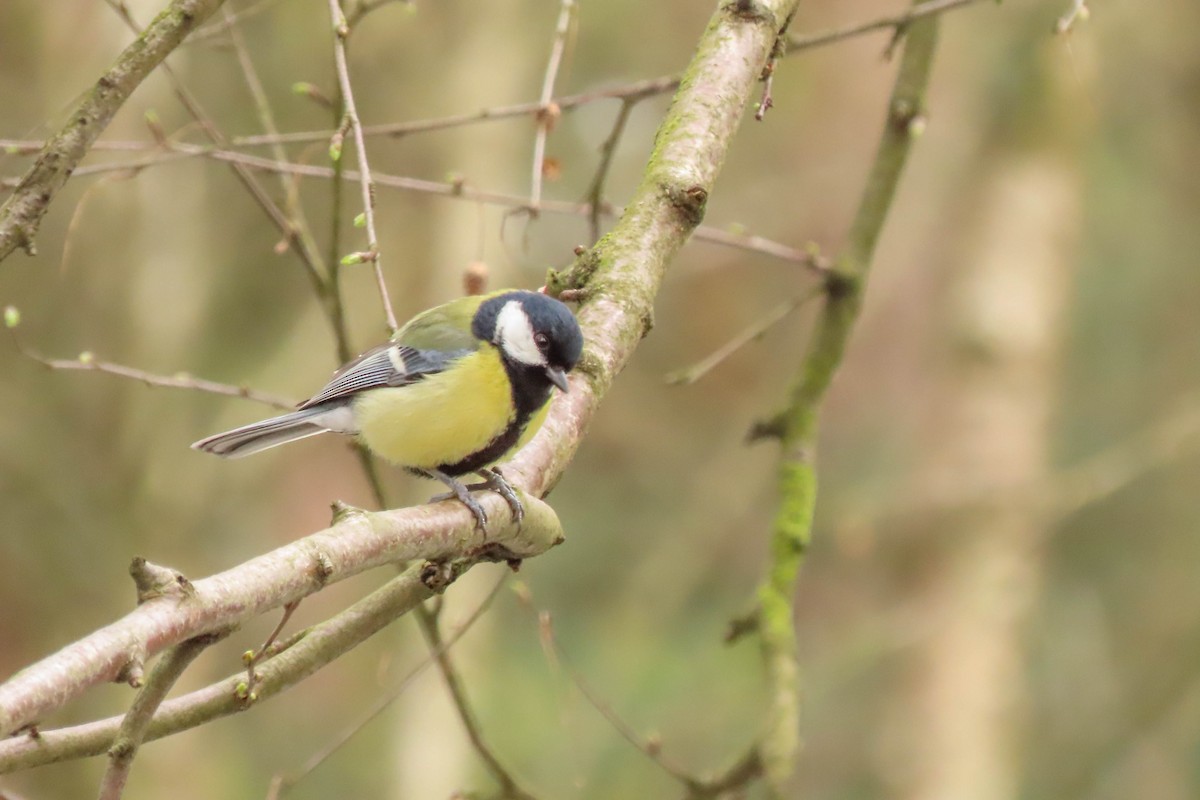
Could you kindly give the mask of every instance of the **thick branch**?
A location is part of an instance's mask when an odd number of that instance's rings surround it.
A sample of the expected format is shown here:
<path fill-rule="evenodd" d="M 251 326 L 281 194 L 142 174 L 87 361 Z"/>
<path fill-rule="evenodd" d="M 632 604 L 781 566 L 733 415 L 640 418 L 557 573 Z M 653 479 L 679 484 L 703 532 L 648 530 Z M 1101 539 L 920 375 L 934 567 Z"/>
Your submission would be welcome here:
<path fill-rule="evenodd" d="M 226 571 L 193 583 L 194 592 L 185 598 L 161 597 L 149 600 L 119 620 L 75 642 L 14 676 L 0 687 L 0 735 L 6 735 L 36 721 L 97 683 L 116 680 L 135 652 L 148 657 L 177 642 L 236 624 L 311 594 L 325 586 L 379 565 L 415 560 L 441 561 L 469 554 L 482 544 L 470 513 L 458 503 L 444 503 L 376 513 L 349 511 L 332 526 Z M 527 498 L 525 523 L 519 531 L 511 524 L 508 506 L 500 497 L 481 497 L 493 522 L 487 543 L 502 545 L 519 557 L 536 556 L 561 540 L 563 532 L 552 508 Z"/>
<path fill-rule="evenodd" d="M 912 142 L 924 123 L 922 108 L 936 37 L 936 16 L 912 24 L 890 103 L 884 133 L 844 252 L 836 261 L 826 282 L 826 300 L 809 347 L 800 365 L 787 407 L 774 420 L 783 447 L 779 471 L 780 506 L 773 527 L 769 573 L 758 591 L 759 614 L 758 623 L 770 690 L 768 721 L 760 743 L 760 754 L 769 781 L 777 792 L 792 773 L 799 744 L 797 660 L 793 613 L 794 582 L 811 538 L 817 487 L 815 464 L 818 413 L 855 325 L 871 260 Z"/>
<path fill-rule="evenodd" d="M 186 35 L 207 18 L 222 4 L 223 0 L 173 0 L 102 76 L 72 111 L 66 125 L 44 145 L 35 163 L 25 175 L 11 197 L 0 208 L 0 262 L 20 245 L 33 254 L 33 239 L 54 195 L 62 188 L 74 169 L 123 104 L 147 75 L 182 42 Z"/>
<path fill-rule="evenodd" d="M 307 630 L 291 646 L 255 665 L 256 681 L 251 698 L 244 690 L 247 674 L 241 669 L 223 681 L 163 703 L 145 732 L 144 741 L 150 741 L 177 733 L 244 710 L 293 686 L 366 639 L 434 594 L 427 579 L 427 561 L 414 565 L 369 595 L 333 617 Z M 45 764 L 104 754 L 112 745 L 123 717 L 111 718 L 67 728 L 39 732 L 38 737 L 18 736 L 0 741 L 0 775 Z M 473 564 L 469 560 L 450 565 L 459 574 Z"/>

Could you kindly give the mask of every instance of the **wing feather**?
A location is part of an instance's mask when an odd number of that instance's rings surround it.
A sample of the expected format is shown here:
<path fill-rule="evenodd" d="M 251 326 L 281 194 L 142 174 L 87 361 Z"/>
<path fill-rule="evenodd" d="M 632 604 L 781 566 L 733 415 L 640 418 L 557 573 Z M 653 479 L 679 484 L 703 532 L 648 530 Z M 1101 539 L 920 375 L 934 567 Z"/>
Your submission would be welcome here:
<path fill-rule="evenodd" d="M 469 350 L 442 351 L 434 350 L 423 350 L 393 343 L 385 343 L 367 351 L 338 370 L 330 381 L 321 391 L 301 404 L 299 408 L 304 409 L 348 397 L 371 388 L 404 386 L 420 380 L 426 376 L 443 371 L 455 360 L 466 354 Z"/>

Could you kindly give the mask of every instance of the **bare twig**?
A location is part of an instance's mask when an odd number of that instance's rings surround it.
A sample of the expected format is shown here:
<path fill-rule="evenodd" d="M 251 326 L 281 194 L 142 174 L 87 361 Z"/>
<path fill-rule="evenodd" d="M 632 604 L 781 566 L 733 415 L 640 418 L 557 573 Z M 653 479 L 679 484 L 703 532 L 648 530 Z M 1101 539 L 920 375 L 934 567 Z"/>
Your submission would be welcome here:
<path fill-rule="evenodd" d="M 1086 0 L 1072 0 L 1071 6 L 1065 14 L 1056 21 L 1055 28 L 1055 33 L 1060 34 L 1066 34 L 1072 30 L 1076 22 L 1081 21 L 1086 21 L 1090 16 L 1090 10 L 1086 3 Z"/>
<path fill-rule="evenodd" d="M 156 712 L 170 690 L 193 660 L 220 636 L 199 636 L 180 643 L 167 650 L 154 665 L 117 730 L 109 752 L 109 764 L 100 783 L 99 800 L 118 800 L 122 795 L 132 763 Z"/>
<path fill-rule="evenodd" d="M 319 253 L 311 239 L 305 236 L 304 231 L 290 220 L 278 206 L 245 165 L 231 160 L 229 164 L 239 181 L 288 242 L 303 264 L 312 284 L 319 294 L 323 294 L 325 272 Z M 197 99 L 169 65 L 164 62 L 160 69 L 168 79 L 178 100 L 210 141 L 219 148 L 228 148 L 228 139 L 204 110 Z M 141 34 L 142 30 L 123 0 L 106 0 L 126 25 L 136 33 Z"/>
<path fill-rule="evenodd" d="M 374 215 L 375 196 L 361 123 L 357 111 L 349 75 L 346 51 L 346 42 L 350 29 L 340 5 L 340 0 L 328 0 L 334 32 L 334 45 L 335 65 L 341 93 L 345 119 L 345 123 L 354 137 L 368 242 L 368 251 L 358 254 L 360 260 L 369 260 L 373 266 L 389 332 L 394 332 L 399 328 L 390 300 L 383 271 Z M 341 160 L 339 147 L 335 160 Z"/>
<path fill-rule="evenodd" d="M 536 217 L 540 209 L 545 157 L 545 148 L 548 135 L 555 125 L 561 113 L 561 109 L 552 104 L 554 87 L 565 49 L 571 22 L 576 6 L 576 0 L 561 0 L 561 6 L 555 30 L 550 54 L 543 80 L 539 109 L 536 115 L 537 126 L 534 143 L 529 211 L 532 216 Z"/>
<path fill-rule="evenodd" d="M 397 137 L 419 133 L 438 131 L 477 123 L 501 120 L 538 114 L 545 106 L 539 101 L 487 108 L 476 112 L 423 120 L 363 126 L 363 132 L 365 137 L 382 136 Z M 611 88 L 552 98 L 549 103 L 561 112 L 574 109 L 603 99 L 637 100 L 674 91 L 679 85 L 680 75 L 668 75 Z M 253 135 L 233 138 L 232 145 L 238 147 L 262 146 L 276 142 L 295 143 L 328 141 L 334 130 L 283 133 L 278 136 Z"/>
<path fill-rule="evenodd" d="M 876 31 L 890 29 L 894 31 L 902 30 L 917 20 L 976 3 L 982 0 L 927 0 L 927 2 L 917 3 L 904 13 L 886 16 L 845 27 L 805 34 L 793 34 L 788 41 L 788 53 L 822 46 Z"/>
<path fill-rule="evenodd" d="M 92 353 L 85 351 L 75 359 L 54 359 L 43 356 L 25 347 L 13 330 L 13 338 L 19 351 L 25 356 L 53 370 L 74 370 L 99 372 L 130 379 L 155 387 L 182 389 L 247 399 L 284 410 L 295 410 L 296 403 L 286 398 L 246 387 L 220 383 L 194 377 L 185 373 L 178 373 L 172 376 L 159 375 L 123 365 L 96 359 Z"/>
<path fill-rule="evenodd" d="M 435 661 L 438 665 L 461 721 L 474 749 L 493 778 L 500 786 L 501 796 L 515 800 L 533 800 L 533 796 L 521 787 L 507 767 L 503 765 L 484 737 L 481 728 L 468 699 L 461 679 L 449 656 L 448 647 L 441 633 L 438 614 L 426 610 L 416 614 L 416 619 L 426 638 Z"/>
<path fill-rule="evenodd" d="M 235 14 L 227 7 L 222 9 L 227 28 L 244 78 L 252 97 L 263 128 L 268 134 L 278 134 L 278 128 L 266 93 L 247 47 Z M 291 222 L 306 239 L 306 248 L 316 252 L 317 247 L 304 213 L 299 196 L 297 182 L 280 173 L 280 180 Z M 271 147 L 272 154 L 277 161 L 288 161 L 286 150 L 281 143 Z"/>
<path fill-rule="evenodd" d="M 144 78 L 174 50 L 192 30 L 216 10 L 224 0 L 174 0 L 155 18 L 145 33 L 128 46 L 70 113 L 69 120 L 58 133 L 44 144 L 38 158 L 0 209 L 0 262 L 19 246 L 34 254 L 34 238 L 41 221 L 54 197 L 122 105 Z"/>
<path fill-rule="evenodd" d="M 168 151 L 125 162 L 81 167 L 75 173 L 76 177 L 147 167 L 181 158 L 204 157 L 220 161 L 234 161 L 255 169 L 321 179 L 337 179 L 338 171 L 328 167 L 277 161 L 239 152 L 171 142 Z M 528 199 L 522 196 L 477 189 L 460 182 L 448 183 L 372 172 L 372 182 L 378 186 L 518 209 L 527 208 Z M 808 251 L 788 246 L 760 236 L 732 232 L 709 226 L 698 226 L 693 233 L 693 239 L 765 255 L 801 265 L 818 273 L 829 269 L 828 261 Z M 579 216 L 589 216 L 593 209 L 592 204 L 542 200 L 541 211 Z M 599 208 L 600 215 L 617 217 L 624 213 L 624 209 L 601 202 Z M 149 143 L 117 142 L 112 149 L 122 150 L 151 149 Z M 342 180 L 359 180 L 360 173 L 346 169 L 339 174 Z M 20 147 L 30 143 L 23 140 L 0 140 L 0 146 Z"/>
<path fill-rule="evenodd" d="M 781 304 L 763 316 L 708 356 L 692 366 L 670 373 L 666 378 L 667 384 L 690 385 L 700 379 L 734 353 L 751 342 L 760 338 L 771 328 L 785 319 L 809 301 L 823 294 L 825 288 L 819 287 L 814 290 Z"/>
<path fill-rule="evenodd" d="M 287 790 L 311 773 L 344 746 L 370 722 L 391 705 L 436 659 L 443 652 L 448 652 L 474 625 L 490 607 L 509 577 L 504 573 L 480 604 L 456 630 L 444 640 L 440 648 L 430 652 L 421 662 L 407 673 L 397 684 L 375 700 L 374 704 L 356 720 L 345 728 L 327 744 L 308 758 L 296 772 L 287 774 L 278 773 L 272 779 L 266 800 L 277 800 Z"/>
<path fill-rule="evenodd" d="M 755 121 L 763 121 L 767 112 L 774 104 L 772 94 L 773 81 L 778 60 L 786 54 L 785 37 L 788 29 L 794 17 L 794 12 L 786 18 L 780 29 L 770 55 L 762 70 L 761 79 L 763 86 L 761 98 L 755 113 Z"/>
<path fill-rule="evenodd" d="M 223 19 L 204 26 L 196 30 L 187 41 L 190 46 L 221 35 L 243 21 L 269 10 L 282 0 L 259 0 L 231 14 L 227 13 Z"/>
<path fill-rule="evenodd" d="M 689 774 L 686 770 L 663 753 L 661 742 L 643 736 L 621 717 L 612 707 L 597 694 L 579 671 L 573 667 L 554 631 L 552 619 L 548 611 L 538 611 L 530 604 L 530 609 L 535 613 L 541 637 L 552 650 L 557 662 L 565 671 L 574 685 L 588 702 L 625 740 L 673 778 L 681 783 L 691 791 L 703 786 L 704 781 Z"/>
<path fill-rule="evenodd" d="M 600 221 L 602 214 L 604 188 L 619 141 L 623 133 L 630 115 L 637 101 L 625 98 L 622 102 L 609 135 L 601 146 L 601 157 L 592 182 L 586 195 L 588 206 L 588 217 L 592 242 L 598 241 L 600 234 Z"/>

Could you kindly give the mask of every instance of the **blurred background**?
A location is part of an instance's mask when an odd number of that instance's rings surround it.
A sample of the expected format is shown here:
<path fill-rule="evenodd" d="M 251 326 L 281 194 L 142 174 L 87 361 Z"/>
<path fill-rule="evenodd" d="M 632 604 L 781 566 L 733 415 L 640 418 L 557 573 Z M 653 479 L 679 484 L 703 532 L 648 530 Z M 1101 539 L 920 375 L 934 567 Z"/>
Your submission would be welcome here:
<path fill-rule="evenodd" d="M 1102 2 L 1066 36 L 1052 33 L 1070 1 L 978 3 L 945 16 L 929 99 L 929 127 L 913 152 L 880 244 L 863 316 L 823 417 L 819 514 L 797 601 L 803 687 L 803 741 L 793 796 L 832 798 L 1194 798 L 1200 795 L 1200 401 L 1200 224 L 1200 51 L 1194 45 L 1200 5 Z M 696 774 L 724 768 L 755 737 L 766 701 L 755 643 L 722 644 L 726 623 L 746 609 L 762 570 L 774 504 L 774 448 L 743 444 L 749 425 L 778 407 L 804 348 L 811 310 L 795 313 L 692 386 L 667 386 L 664 375 L 693 364 L 811 284 L 802 267 L 758 253 L 693 241 L 674 263 L 657 304 L 657 325 L 604 403 L 577 458 L 552 497 L 569 541 L 523 567 L 454 651 L 485 734 L 508 767 L 540 798 L 677 797 L 680 787 L 617 733 L 578 691 L 564 662 L 615 712 Z M 0 347 L 0 676 L 6 676 L 129 610 L 135 600 L 126 565 L 137 554 L 201 578 L 327 525 L 331 499 L 369 506 L 370 494 L 344 441 L 316 438 L 245 461 L 223 462 L 187 449 L 193 440 L 269 413 L 250 402 L 41 367 L 4 339 Z M 302 398 L 336 367 L 332 336 L 303 269 L 225 164 L 191 158 L 73 178 L 44 219 L 35 259 L 18 252 L 0 265 L 0 304 L 21 308 L 21 343 L 46 356 L 72 358 L 82 352 L 163 375 L 182 372 Z M 742 125 L 709 206 L 706 224 L 836 253 L 844 241 L 878 138 L 895 67 L 885 31 L 790 56 L 779 66 L 767 121 Z M 358 25 L 349 43 L 357 103 L 365 124 L 420 120 L 538 99 L 559 3 L 452 1 L 385 4 Z M 262 798 L 274 773 L 292 772 L 426 657 L 416 625 L 406 618 L 285 695 L 243 714 L 146 747 L 135 764 L 126 798 Z M 585 218 L 545 213 L 534 222 L 491 205 L 380 188 L 377 208 L 388 284 L 400 318 L 459 294 L 468 264 L 485 262 L 491 286 L 537 286 L 591 237 Z M 458 723 L 437 670 L 427 670 L 381 715 L 286 797 L 436 798 L 493 787 Z M 0 5 L 0 138 L 43 139 L 132 37 L 110 6 L 96 0 L 8 0 Z M 581 0 L 556 93 L 593 91 L 682 70 L 710 16 L 713 3 Z M 282 131 L 329 129 L 332 112 L 291 89 L 297 81 L 334 93 L 329 14 L 324 0 L 229 1 Z M 527 196 L 535 123 L 522 117 L 368 143 L 374 170 Z M 226 32 L 180 48 L 170 62 L 226 135 L 258 134 L 262 126 Z M 547 143 L 557 168 L 544 196 L 575 203 L 586 195 L 620 104 L 602 99 L 565 113 Z M 135 93 L 103 138 L 152 142 L 148 111 L 167 136 L 203 141 L 160 72 Z M 668 97 L 635 106 L 609 172 L 606 197 L 621 205 L 636 185 Z M 95 758 L 0 778 L 0 786 L 30 799 L 93 794 L 105 763 Z M 386 334 L 369 269 L 347 267 L 342 276 L 353 348 L 366 348 Z M 191 667 L 180 691 L 232 674 L 277 620 L 248 625 Z M 903 10 L 901 2 L 803 2 L 792 32 L 816 31 Z M 292 626 L 320 621 L 391 576 L 382 570 L 337 585 L 302 604 Z M 94 690 L 43 725 L 67 724 L 124 711 L 132 693 L 115 684 Z M 466 618 L 505 572 L 484 565 L 446 594 L 448 628 Z M 331 185 L 315 178 L 298 187 L 322 255 L 332 247 Z M 339 232 L 341 253 L 365 247 L 357 186 L 347 185 Z M 394 504 L 420 501 L 439 488 L 393 472 L 385 477 Z M 547 656 L 536 612 L 550 613 L 566 662 Z M 288 146 L 291 160 L 326 165 L 328 141 Z M 0 178 L 21 176 L 29 156 L 0 155 Z M 127 162 L 138 154 L 96 151 L 85 165 Z M 160 1 L 129 0 L 135 18 L 148 22 Z"/>

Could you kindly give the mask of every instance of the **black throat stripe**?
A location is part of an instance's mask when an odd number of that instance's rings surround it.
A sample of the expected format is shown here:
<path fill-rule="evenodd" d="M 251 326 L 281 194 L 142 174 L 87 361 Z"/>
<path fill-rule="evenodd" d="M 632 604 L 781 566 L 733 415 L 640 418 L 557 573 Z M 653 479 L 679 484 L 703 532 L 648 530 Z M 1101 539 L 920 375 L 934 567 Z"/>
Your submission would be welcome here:
<path fill-rule="evenodd" d="M 549 401 L 552 388 L 543 368 L 518 364 L 505 359 L 501 353 L 500 358 L 508 375 L 512 389 L 512 400 L 516 412 L 512 421 L 505 429 L 480 450 L 454 463 L 438 465 L 439 470 L 451 476 L 457 476 L 476 471 L 498 460 L 517 443 L 533 415 Z M 485 343 L 483 347 L 492 347 Z"/>

